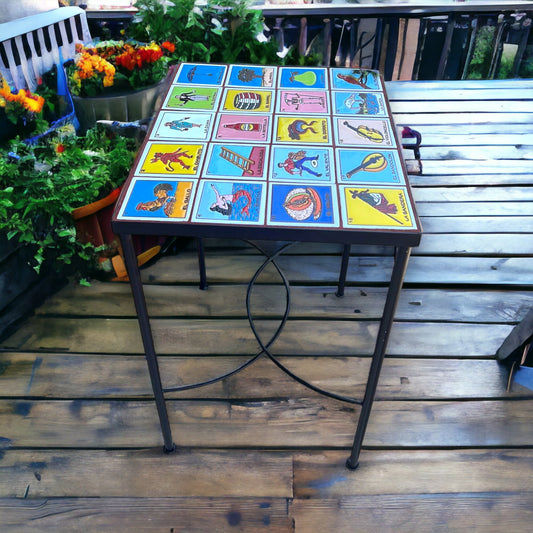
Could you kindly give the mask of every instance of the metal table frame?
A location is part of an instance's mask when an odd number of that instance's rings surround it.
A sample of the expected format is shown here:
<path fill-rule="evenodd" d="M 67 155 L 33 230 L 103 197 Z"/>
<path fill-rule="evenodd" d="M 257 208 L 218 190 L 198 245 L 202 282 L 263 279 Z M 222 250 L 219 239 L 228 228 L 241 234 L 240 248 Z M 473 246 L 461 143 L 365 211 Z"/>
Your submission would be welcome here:
<path fill-rule="evenodd" d="M 362 405 L 354 437 L 351 453 L 346 462 L 348 468 L 354 470 L 359 466 L 359 457 L 376 392 L 381 369 L 393 323 L 394 316 L 411 250 L 409 246 L 395 246 L 394 264 L 369 371 L 364 397 L 362 401 L 321 390 L 290 372 L 270 353 L 269 346 L 281 331 L 282 325 L 268 343 L 263 343 L 254 330 L 254 334 L 261 347 L 261 352 L 237 369 L 223 376 L 204 382 L 187 386 L 163 389 L 157 355 L 155 347 L 141 279 L 131 233 L 124 233 L 120 235 L 139 324 L 164 443 L 164 452 L 171 453 L 177 448 L 173 440 L 164 393 L 168 392 L 201 386 L 227 377 L 236 373 L 246 367 L 264 353 L 284 371 L 299 382 L 317 392 L 336 399 Z M 341 296 L 344 291 L 344 286 L 348 265 L 350 246 L 345 244 L 342 259 L 337 295 Z M 206 288 L 205 262 L 201 240 L 199 243 L 200 288 Z M 282 249 L 267 259 L 256 273 L 249 286 L 247 301 L 248 307 L 250 290 L 256 277 L 269 262 L 273 262 Z M 275 265 L 282 277 L 288 292 L 288 284 L 276 263 Z M 288 304 L 284 319 L 288 317 Z"/>

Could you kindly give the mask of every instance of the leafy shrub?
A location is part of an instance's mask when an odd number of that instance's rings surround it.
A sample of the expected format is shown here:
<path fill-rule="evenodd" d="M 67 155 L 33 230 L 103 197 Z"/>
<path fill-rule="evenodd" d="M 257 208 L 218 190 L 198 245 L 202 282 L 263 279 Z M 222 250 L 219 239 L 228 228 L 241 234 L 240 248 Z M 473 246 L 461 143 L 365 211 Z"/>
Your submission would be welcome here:
<path fill-rule="evenodd" d="M 266 39 L 263 34 L 264 28 L 262 11 L 251 9 L 251 0 L 219 0 L 215 3 L 206 2 L 205 6 L 197 6 L 194 0 L 169 0 L 165 8 L 158 0 L 138 0 L 134 5 L 139 11 L 127 31 L 132 37 L 141 41 L 170 41 L 176 45 L 175 56 L 178 61 L 200 62 L 272 64 L 279 64 L 283 61 L 278 54 L 278 45 L 274 41 Z M 263 35 L 260 40 L 256 37 Z"/>
<path fill-rule="evenodd" d="M 42 142 L 31 146 L 17 139 L 9 142 L 8 146 L 0 149 L 0 230 L 10 239 L 15 239 L 21 244 L 34 247 L 33 266 L 38 273 L 45 260 L 54 261 L 57 269 L 70 273 L 75 270 L 83 275 L 93 272 L 97 266 L 97 248 L 90 244 L 83 244 L 77 241 L 74 222 L 70 214 L 74 209 L 103 197 L 123 183 L 133 163 L 135 148 L 133 141 L 120 137 L 107 137 L 103 131 L 96 128 L 88 131 L 85 137 L 69 137 Z"/>

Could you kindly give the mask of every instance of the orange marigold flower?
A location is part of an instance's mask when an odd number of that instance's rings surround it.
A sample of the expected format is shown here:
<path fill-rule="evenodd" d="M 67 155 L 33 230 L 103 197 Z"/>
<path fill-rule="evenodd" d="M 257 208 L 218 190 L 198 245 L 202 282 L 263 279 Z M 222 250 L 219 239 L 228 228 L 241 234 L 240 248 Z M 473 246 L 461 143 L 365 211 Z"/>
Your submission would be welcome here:
<path fill-rule="evenodd" d="M 40 113 L 46 100 L 42 97 L 37 95 L 33 95 L 29 92 L 24 101 L 23 105 L 28 111 L 36 113 Z"/>
<path fill-rule="evenodd" d="M 165 48 L 165 49 L 171 53 L 174 53 L 175 49 L 175 44 L 168 41 L 163 41 L 165 42 L 161 43 L 161 47 Z"/>
<path fill-rule="evenodd" d="M 108 87 L 114 84 L 114 80 L 117 68 L 121 73 L 121 79 L 125 77 L 134 85 L 143 82 L 151 76 L 158 77 L 161 70 L 152 69 L 152 65 L 160 60 L 164 55 L 164 51 L 174 51 L 176 45 L 166 40 L 164 47 L 154 42 L 144 46 L 130 42 L 126 43 L 117 41 L 101 43 L 91 48 L 83 48 L 77 56 L 76 61 L 76 68 L 70 70 L 69 77 L 72 87 L 80 93 L 84 93 L 84 86 L 91 87 L 91 91 L 98 90 L 98 85 Z M 146 68 L 146 75 L 139 78 L 136 72 Z"/>
<path fill-rule="evenodd" d="M 0 107 L 7 107 L 9 103 L 16 104 L 30 112 L 35 113 L 40 113 L 46 100 L 41 96 L 32 93 L 26 89 L 20 89 L 16 94 L 12 92 L 10 87 L 4 79 L 0 77 Z"/>
<path fill-rule="evenodd" d="M 0 97 L 1 95 L 4 99 L 8 100 L 11 94 L 11 91 L 8 85 L 6 84 L 4 84 L 0 89 Z"/>
<path fill-rule="evenodd" d="M 21 104 L 23 104 L 26 98 L 26 92 L 24 89 L 20 89 L 16 95 L 14 95 L 13 101 L 15 101 Z"/>

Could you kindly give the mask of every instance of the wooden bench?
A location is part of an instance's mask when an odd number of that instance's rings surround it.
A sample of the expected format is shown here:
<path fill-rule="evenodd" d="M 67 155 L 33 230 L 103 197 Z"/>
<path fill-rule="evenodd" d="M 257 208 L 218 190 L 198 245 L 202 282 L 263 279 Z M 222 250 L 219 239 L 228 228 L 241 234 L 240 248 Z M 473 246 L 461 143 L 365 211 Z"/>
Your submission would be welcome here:
<path fill-rule="evenodd" d="M 65 7 L 0 24 L 0 71 L 10 85 L 16 89 L 27 88 L 34 91 L 41 75 L 52 68 L 54 64 L 59 65 L 64 61 L 75 56 L 75 44 L 89 42 L 91 38 L 86 19 L 85 11 L 77 7 Z"/>

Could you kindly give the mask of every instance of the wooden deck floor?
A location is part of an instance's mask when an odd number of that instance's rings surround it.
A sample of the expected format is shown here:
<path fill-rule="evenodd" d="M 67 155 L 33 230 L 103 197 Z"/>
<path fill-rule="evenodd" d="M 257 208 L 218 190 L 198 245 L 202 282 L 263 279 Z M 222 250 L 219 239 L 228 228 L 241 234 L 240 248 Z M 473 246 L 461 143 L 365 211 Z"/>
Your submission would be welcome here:
<path fill-rule="evenodd" d="M 286 532 L 309 533 L 350 532 L 527 532 L 533 520 L 533 390 L 517 382 L 506 392 L 507 373 L 493 358 L 502 341 L 533 304 L 533 81 L 491 82 L 390 83 L 388 88 L 397 124 L 414 126 L 424 134 L 424 175 L 411 180 L 425 232 L 421 246 L 413 252 L 358 470 L 351 472 L 344 467 L 359 409 L 320 397 L 288 379 L 268 361 L 261 360 L 238 375 L 207 388 L 172 395 L 168 405 L 178 453 L 165 457 L 128 284 L 95 282 L 90 288 L 70 286 L 44 304 L 15 334 L 2 343 L 0 357 L 0 532 Z M 391 249 L 366 247 L 353 250 L 346 296 L 340 300 L 333 295 L 340 262 L 338 246 L 301 244 L 279 260 L 292 284 L 292 316 L 274 350 L 298 373 L 324 387 L 361 395 L 391 264 Z M 262 259 L 239 242 L 207 241 L 208 292 L 198 291 L 196 257 L 192 245 L 142 271 L 165 385 L 216 375 L 257 350 L 244 313 L 245 285 Z M 267 271 L 254 291 L 253 307 L 258 326 L 265 335 L 277 327 L 283 292 L 274 273 Z"/>

